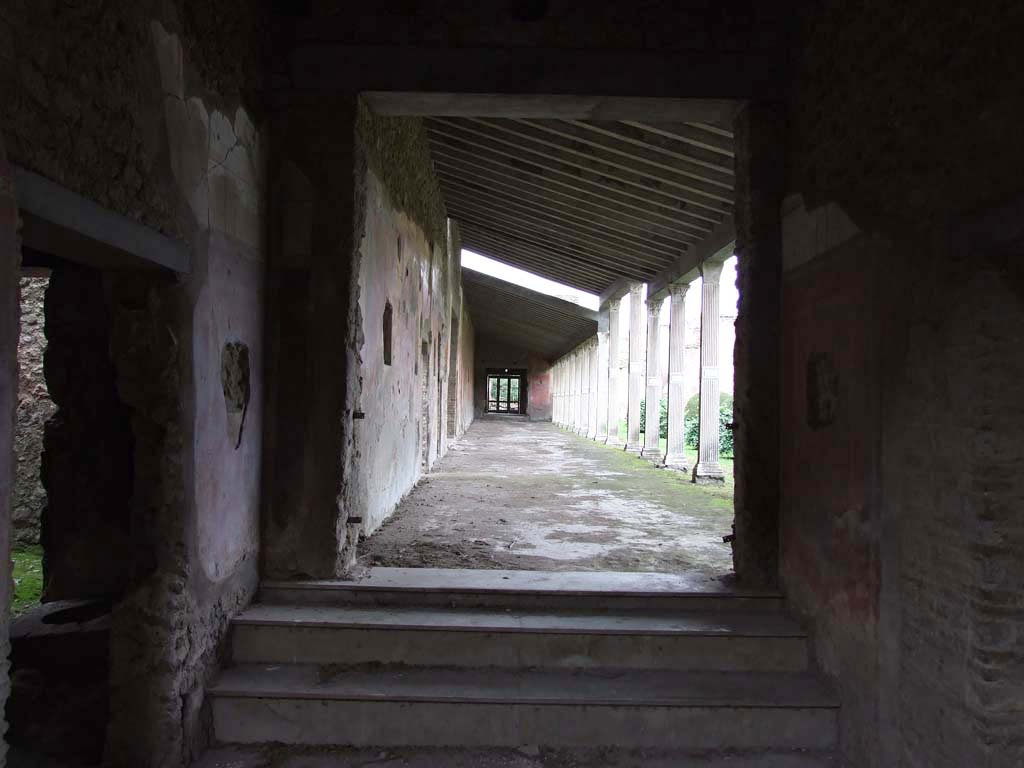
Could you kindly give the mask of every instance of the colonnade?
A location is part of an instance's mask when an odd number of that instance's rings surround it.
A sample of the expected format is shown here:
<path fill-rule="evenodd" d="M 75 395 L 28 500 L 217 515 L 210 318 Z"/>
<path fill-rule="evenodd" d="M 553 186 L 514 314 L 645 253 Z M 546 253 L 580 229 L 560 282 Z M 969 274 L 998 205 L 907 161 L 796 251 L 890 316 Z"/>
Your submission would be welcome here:
<path fill-rule="evenodd" d="M 720 463 L 719 426 L 719 295 L 722 261 L 702 263 L 699 401 L 698 460 L 691 468 L 685 454 L 684 390 L 685 310 L 689 284 L 682 282 L 672 284 L 648 297 L 645 283 L 628 284 L 629 312 L 625 319 L 620 314 L 622 296 L 609 298 L 601 308 L 598 332 L 554 363 L 552 370 L 553 420 L 557 425 L 591 439 L 627 450 L 663 466 L 692 473 L 694 482 L 707 483 L 723 482 L 724 476 Z M 660 315 L 666 297 L 669 315 L 669 349 L 667 370 L 661 370 L 658 352 L 661 332 Z M 662 451 L 659 442 L 660 401 L 667 383 L 667 412 L 668 430 L 666 450 Z M 647 426 L 642 442 L 640 430 L 641 401 L 646 399 Z M 626 350 L 621 349 L 622 322 L 628 322 Z M 625 440 L 619 435 L 619 425 L 626 420 Z"/>

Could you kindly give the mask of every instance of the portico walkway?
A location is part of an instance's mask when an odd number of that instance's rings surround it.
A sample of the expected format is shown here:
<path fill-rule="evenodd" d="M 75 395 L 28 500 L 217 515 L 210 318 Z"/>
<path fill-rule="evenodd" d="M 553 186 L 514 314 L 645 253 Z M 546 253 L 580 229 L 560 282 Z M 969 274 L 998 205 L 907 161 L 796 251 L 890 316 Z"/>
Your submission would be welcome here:
<path fill-rule="evenodd" d="M 716 580 L 732 570 L 731 553 L 721 536 L 730 532 L 733 515 L 731 500 L 721 487 L 713 489 L 693 485 L 685 474 L 654 467 L 651 462 L 567 432 L 547 422 L 529 422 L 521 418 L 494 417 L 477 420 L 459 442 L 402 503 L 392 517 L 360 547 L 360 564 L 378 566 L 537 570 L 649 571 L 670 573 L 697 572 Z"/>

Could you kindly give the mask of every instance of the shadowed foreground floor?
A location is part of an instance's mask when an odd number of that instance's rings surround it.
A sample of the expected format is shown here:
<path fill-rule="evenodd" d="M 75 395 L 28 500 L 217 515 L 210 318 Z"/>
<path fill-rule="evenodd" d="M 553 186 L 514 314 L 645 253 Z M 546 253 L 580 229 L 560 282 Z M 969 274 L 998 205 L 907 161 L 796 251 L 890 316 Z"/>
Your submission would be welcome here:
<path fill-rule="evenodd" d="M 400 505 L 393 516 L 360 547 L 360 563 L 367 566 L 679 572 L 700 571 L 715 579 L 732 571 L 731 550 L 721 539 L 732 529 L 732 501 L 723 490 L 694 486 L 686 474 L 654 467 L 649 461 L 566 432 L 548 422 L 529 422 L 522 419 L 495 417 L 478 420 Z"/>

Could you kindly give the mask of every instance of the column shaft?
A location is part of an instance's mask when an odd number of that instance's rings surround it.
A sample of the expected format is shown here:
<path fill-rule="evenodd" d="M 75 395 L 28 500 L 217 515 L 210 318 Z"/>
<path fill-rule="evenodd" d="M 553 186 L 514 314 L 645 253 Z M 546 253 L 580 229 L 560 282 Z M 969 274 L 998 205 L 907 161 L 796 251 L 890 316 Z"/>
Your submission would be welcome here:
<path fill-rule="evenodd" d="M 581 370 L 581 415 L 578 434 L 586 436 L 589 430 L 590 404 L 590 360 L 589 347 L 585 347 L 580 348 Z"/>
<path fill-rule="evenodd" d="M 562 424 L 562 365 L 560 359 L 552 370 L 551 375 L 555 391 L 554 400 L 555 404 L 551 419 L 556 424 Z"/>
<path fill-rule="evenodd" d="M 724 481 L 724 474 L 720 465 L 719 425 L 720 389 L 718 369 L 719 348 L 719 282 L 722 269 L 722 263 L 706 263 L 701 266 L 702 280 L 700 370 L 700 412 L 698 450 L 698 461 L 693 471 L 693 480 L 697 483 L 719 483 Z"/>
<path fill-rule="evenodd" d="M 573 353 L 574 365 L 574 386 L 573 415 L 572 430 L 578 433 L 582 418 L 582 364 L 581 357 L 578 350 Z"/>
<path fill-rule="evenodd" d="M 669 371 L 669 387 L 667 407 L 668 435 L 665 462 L 666 466 L 683 471 L 690 471 L 685 454 L 685 399 L 684 376 L 685 342 L 685 298 L 689 284 L 677 284 L 670 287 Z"/>
<path fill-rule="evenodd" d="M 608 382 L 607 435 L 607 444 L 620 447 L 625 446 L 619 435 L 619 426 L 622 416 L 620 405 L 621 377 L 619 364 L 621 355 L 620 350 L 620 307 L 621 299 L 614 299 L 609 302 L 608 315 L 609 321 L 608 344 L 608 367 L 609 371 Z"/>
<path fill-rule="evenodd" d="M 644 457 L 659 464 L 663 458 L 659 443 L 660 409 L 660 402 L 663 386 L 659 356 L 660 330 L 660 311 L 663 299 L 648 300 L 647 307 L 646 373 L 645 420 L 644 446 L 641 452 Z"/>
<path fill-rule="evenodd" d="M 636 282 L 630 289 L 629 338 L 629 350 L 627 396 L 627 435 L 626 450 L 638 453 L 642 450 L 640 439 L 640 402 L 643 397 L 645 368 L 644 349 L 642 345 L 643 337 L 643 310 L 644 304 L 643 293 L 644 285 Z"/>
<path fill-rule="evenodd" d="M 600 442 L 606 442 L 608 437 L 608 414 L 609 358 L 608 354 L 609 346 L 609 331 L 599 331 L 597 347 L 596 381 L 595 424 L 594 439 Z"/>
<path fill-rule="evenodd" d="M 586 436 L 590 439 L 596 439 L 597 430 L 598 373 L 598 340 L 596 336 L 591 343 L 588 354 L 589 370 L 589 389 L 587 429 Z"/>

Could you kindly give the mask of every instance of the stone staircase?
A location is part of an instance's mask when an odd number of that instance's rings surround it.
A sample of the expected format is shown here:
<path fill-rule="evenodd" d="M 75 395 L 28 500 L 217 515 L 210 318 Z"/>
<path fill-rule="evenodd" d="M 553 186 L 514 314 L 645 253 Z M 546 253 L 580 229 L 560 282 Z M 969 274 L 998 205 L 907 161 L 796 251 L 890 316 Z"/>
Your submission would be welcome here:
<path fill-rule="evenodd" d="M 528 744 L 554 748 L 601 747 L 677 750 L 810 750 L 827 756 L 836 746 L 838 709 L 834 695 L 808 668 L 808 642 L 800 627 L 785 615 L 782 598 L 774 595 L 694 592 L 684 580 L 652 574 L 588 574 L 378 569 L 362 581 L 264 583 L 258 601 L 233 621 L 232 663 L 210 689 L 215 737 L 220 743 L 306 745 L 515 747 Z"/>

